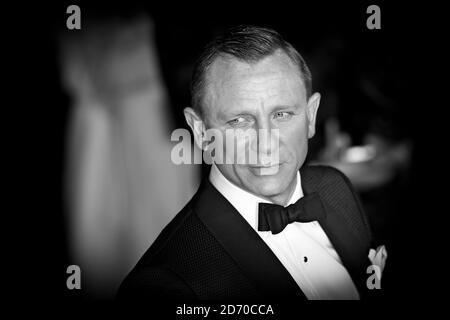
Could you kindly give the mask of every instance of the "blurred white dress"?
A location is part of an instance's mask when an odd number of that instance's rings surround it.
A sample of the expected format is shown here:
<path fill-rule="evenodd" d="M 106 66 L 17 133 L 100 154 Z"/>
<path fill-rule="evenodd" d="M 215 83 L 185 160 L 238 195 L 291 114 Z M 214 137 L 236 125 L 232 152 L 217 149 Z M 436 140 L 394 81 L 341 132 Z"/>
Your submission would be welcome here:
<path fill-rule="evenodd" d="M 93 298 L 111 298 L 122 280 L 163 228 L 192 196 L 198 187 L 200 166 L 173 164 L 170 157 L 172 147 L 176 143 L 169 140 L 173 128 L 168 116 L 166 92 L 161 77 L 153 39 L 151 19 L 144 17 L 125 25 L 116 23 L 99 26 L 91 32 L 66 42 L 62 51 L 62 78 L 74 101 L 68 135 L 68 152 L 66 178 L 67 185 L 68 223 L 71 245 L 71 263 L 81 266 L 82 278 L 82 288 Z"/>

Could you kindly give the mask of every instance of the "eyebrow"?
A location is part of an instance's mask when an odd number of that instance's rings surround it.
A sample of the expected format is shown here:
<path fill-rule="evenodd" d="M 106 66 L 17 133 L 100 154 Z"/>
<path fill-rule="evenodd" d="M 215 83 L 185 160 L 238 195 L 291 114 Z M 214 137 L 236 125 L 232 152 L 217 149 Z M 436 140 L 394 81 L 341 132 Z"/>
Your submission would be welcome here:
<path fill-rule="evenodd" d="M 225 120 L 230 118 L 247 115 L 253 116 L 254 115 L 253 110 L 244 110 L 228 111 L 227 109 L 219 112 L 219 117 Z M 286 110 L 298 110 L 301 106 L 301 104 L 294 104 L 292 105 L 277 105 L 273 107 L 270 111 L 270 113 Z"/>
<path fill-rule="evenodd" d="M 272 112 L 276 112 L 288 109 L 289 109 L 293 110 L 292 109 L 296 110 L 302 105 L 298 104 L 294 104 L 296 105 L 283 105 L 275 106 L 272 110 Z"/>

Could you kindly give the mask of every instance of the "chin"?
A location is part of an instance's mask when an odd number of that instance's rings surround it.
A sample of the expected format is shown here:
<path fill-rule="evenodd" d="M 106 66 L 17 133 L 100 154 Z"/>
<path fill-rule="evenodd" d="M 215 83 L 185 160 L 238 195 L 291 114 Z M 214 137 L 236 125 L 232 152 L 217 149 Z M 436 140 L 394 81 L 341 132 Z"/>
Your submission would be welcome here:
<path fill-rule="evenodd" d="M 261 172 L 261 170 L 246 166 L 239 167 L 240 170 L 235 171 L 237 176 L 238 176 L 243 188 L 257 195 L 265 197 L 272 197 L 281 194 L 286 191 L 293 179 L 296 179 L 296 172 L 295 168 L 292 168 L 285 165 L 282 165 L 277 168 L 279 170 Z"/>
<path fill-rule="evenodd" d="M 265 197 L 269 197 L 283 193 L 289 186 L 290 182 L 290 179 L 286 179 L 285 175 L 268 175 L 254 176 L 250 179 L 250 183 L 255 193 Z"/>
<path fill-rule="evenodd" d="M 279 184 L 266 184 L 258 186 L 258 190 L 256 190 L 256 193 L 261 196 L 270 198 L 271 197 L 278 195 L 282 193 L 286 190 L 287 186 Z"/>

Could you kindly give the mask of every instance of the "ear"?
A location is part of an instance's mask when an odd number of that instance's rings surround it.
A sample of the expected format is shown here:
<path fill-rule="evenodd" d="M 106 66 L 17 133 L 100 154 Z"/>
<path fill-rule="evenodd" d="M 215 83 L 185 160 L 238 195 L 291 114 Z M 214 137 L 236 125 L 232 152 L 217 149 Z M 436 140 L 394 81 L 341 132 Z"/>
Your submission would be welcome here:
<path fill-rule="evenodd" d="M 318 109 L 320 102 L 321 96 L 320 94 L 316 92 L 309 99 L 307 105 L 306 112 L 308 120 L 308 138 L 312 138 L 315 134 L 315 129 L 316 117 Z"/>
<path fill-rule="evenodd" d="M 184 109 L 184 115 L 187 123 L 192 130 L 194 136 L 194 140 L 196 144 L 199 148 L 203 150 L 203 139 L 206 128 L 204 123 L 200 117 L 196 112 L 196 111 L 189 107 L 188 107 Z"/>

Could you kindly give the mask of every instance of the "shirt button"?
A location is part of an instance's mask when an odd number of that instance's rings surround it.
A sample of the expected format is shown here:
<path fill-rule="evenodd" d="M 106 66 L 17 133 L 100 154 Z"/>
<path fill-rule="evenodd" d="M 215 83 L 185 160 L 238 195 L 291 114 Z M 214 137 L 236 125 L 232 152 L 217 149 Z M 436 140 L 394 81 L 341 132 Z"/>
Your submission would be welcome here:
<path fill-rule="evenodd" d="M 304 256 L 303 259 L 305 263 L 309 260 L 308 259 L 307 256 Z"/>

